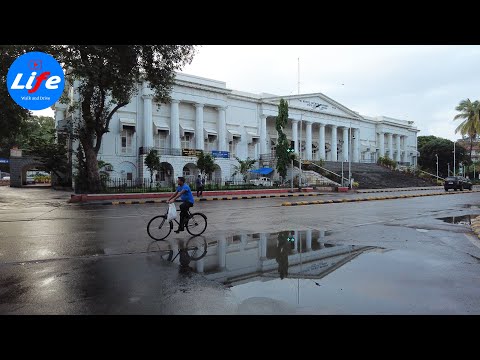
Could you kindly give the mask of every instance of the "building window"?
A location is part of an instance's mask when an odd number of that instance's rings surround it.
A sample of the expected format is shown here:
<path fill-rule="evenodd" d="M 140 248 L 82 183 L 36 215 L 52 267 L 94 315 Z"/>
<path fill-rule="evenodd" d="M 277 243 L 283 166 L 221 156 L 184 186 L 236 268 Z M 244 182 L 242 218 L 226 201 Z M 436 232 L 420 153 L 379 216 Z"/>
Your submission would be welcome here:
<path fill-rule="evenodd" d="M 238 141 L 234 140 L 229 142 L 229 151 L 231 155 L 232 156 L 236 156 L 237 142 Z"/>
<path fill-rule="evenodd" d="M 205 151 L 210 152 L 210 151 L 217 150 L 217 137 L 215 136 L 208 136 L 208 138 L 205 142 Z"/>
<path fill-rule="evenodd" d="M 270 141 L 270 152 L 271 154 L 275 154 L 276 148 L 276 139 L 272 138 Z"/>
<path fill-rule="evenodd" d="M 181 145 L 182 149 L 190 149 L 191 147 L 190 148 L 191 139 L 192 137 L 190 133 L 184 133 L 186 134 L 182 137 L 181 138 Z"/>
<path fill-rule="evenodd" d="M 256 158 L 255 154 L 255 150 L 256 146 L 255 144 L 249 144 L 248 147 L 248 157 L 252 159 L 255 159 Z"/>
<path fill-rule="evenodd" d="M 121 153 L 124 154 L 128 154 L 132 153 L 132 145 L 133 131 L 129 129 L 123 129 L 121 133 Z"/>
<path fill-rule="evenodd" d="M 167 146 L 167 132 L 165 131 L 159 131 L 158 134 L 156 134 L 154 139 L 155 143 L 155 147 L 158 149 L 165 149 Z"/>

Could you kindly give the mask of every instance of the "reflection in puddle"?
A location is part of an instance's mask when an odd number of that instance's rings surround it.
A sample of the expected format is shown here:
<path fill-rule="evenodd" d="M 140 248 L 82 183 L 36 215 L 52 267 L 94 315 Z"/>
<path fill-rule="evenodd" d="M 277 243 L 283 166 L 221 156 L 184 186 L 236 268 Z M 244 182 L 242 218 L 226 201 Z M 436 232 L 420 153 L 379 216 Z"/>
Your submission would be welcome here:
<path fill-rule="evenodd" d="M 441 220 L 447 223 L 453 224 L 470 225 L 471 225 L 471 215 L 464 215 L 462 216 L 458 216 L 448 217 L 438 218 L 436 219 Z"/>
<path fill-rule="evenodd" d="M 262 276 L 266 281 L 273 278 L 299 278 L 320 279 L 340 266 L 357 256 L 364 251 L 373 249 L 373 247 L 352 245 L 339 245 L 326 242 L 330 233 L 323 230 L 311 230 L 299 231 L 295 230 L 272 233 L 241 234 L 228 237 L 219 237 L 216 242 L 209 242 L 208 251 L 206 257 L 195 263 L 196 271 L 204 274 L 207 278 L 219 281 L 230 286 L 246 282 Z"/>

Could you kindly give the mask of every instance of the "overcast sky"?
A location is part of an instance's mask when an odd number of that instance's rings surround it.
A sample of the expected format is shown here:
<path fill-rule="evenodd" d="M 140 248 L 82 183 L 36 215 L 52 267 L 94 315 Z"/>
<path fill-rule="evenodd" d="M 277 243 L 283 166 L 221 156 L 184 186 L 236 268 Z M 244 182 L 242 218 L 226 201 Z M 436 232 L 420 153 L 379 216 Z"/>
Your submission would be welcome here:
<path fill-rule="evenodd" d="M 184 73 L 225 81 L 229 89 L 258 93 L 264 92 L 280 95 L 298 94 L 298 58 L 300 58 L 300 93 L 321 92 L 347 107 L 364 115 L 374 116 L 383 115 L 413 121 L 421 131 L 418 135 L 435 135 L 454 140 L 457 136 L 453 133 L 457 122 L 453 122 L 455 107 L 462 99 L 480 100 L 480 46 L 360 46 L 288 46 L 284 45 L 268 46 L 242 46 L 238 45 L 218 46 L 201 46 L 192 63 L 184 68 Z"/>

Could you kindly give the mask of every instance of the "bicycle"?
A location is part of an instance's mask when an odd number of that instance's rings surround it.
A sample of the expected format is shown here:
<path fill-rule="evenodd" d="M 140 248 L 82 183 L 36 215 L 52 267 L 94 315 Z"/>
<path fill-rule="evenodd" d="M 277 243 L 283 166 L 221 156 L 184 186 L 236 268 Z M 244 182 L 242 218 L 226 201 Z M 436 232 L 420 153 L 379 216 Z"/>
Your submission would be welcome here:
<path fill-rule="evenodd" d="M 206 255 L 207 251 L 207 242 L 204 236 L 192 236 L 187 242 L 185 246 L 180 246 L 177 253 L 174 258 L 173 256 L 174 251 L 172 246 L 169 241 L 164 241 L 160 245 L 158 241 L 154 241 L 147 247 L 147 252 L 156 252 L 160 253 L 160 257 L 164 260 L 171 262 L 174 262 L 177 257 L 180 256 L 180 262 L 183 266 L 187 265 L 190 260 L 196 261 L 202 259 Z M 155 250 L 151 248 L 155 246 L 157 249 Z"/>
<path fill-rule="evenodd" d="M 180 226 L 179 222 L 175 219 L 172 221 L 167 222 L 168 207 L 167 212 L 163 215 L 159 215 L 152 218 L 149 222 L 147 226 L 147 232 L 150 237 L 154 240 L 158 241 L 162 241 L 168 237 L 171 232 L 173 228 L 173 221 L 174 221 Z M 206 230 L 207 224 L 207 217 L 202 213 L 192 213 L 188 210 L 188 216 L 186 222 L 185 227 L 189 234 L 193 236 L 198 236 L 202 234 Z M 177 213 L 181 211 L 177 209 Z"/>

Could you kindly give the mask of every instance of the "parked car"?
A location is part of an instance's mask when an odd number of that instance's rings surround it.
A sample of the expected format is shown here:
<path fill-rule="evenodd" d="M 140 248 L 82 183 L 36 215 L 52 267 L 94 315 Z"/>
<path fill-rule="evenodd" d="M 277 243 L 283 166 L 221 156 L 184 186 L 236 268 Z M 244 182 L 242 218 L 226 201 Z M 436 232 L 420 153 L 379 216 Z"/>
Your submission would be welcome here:
<path fill-rule="evenodd" d="M 468 179 L 464 177 L 460 176 L 450 176 L 445 179 L 444 185 L 444 189 L 448 192 L 449 189 L 454 189 L 454 191 L 460 190 L 461 192 L 464 189 L 472 190 L 472 182 Z"/>
<path fill-rule="evenodd" d="M 6 176 L 1 179 L 1 180 L 8 181 L 10 180 L 10 176 Z"/>
<path fill-rule="evenodd" d="M 273 186 L 273 181 L 266 177 L 260 177 L 262 178 L 254 179 L 250 180 L 250 184 L 257 186 Z"/>

